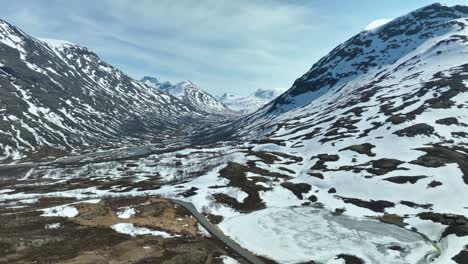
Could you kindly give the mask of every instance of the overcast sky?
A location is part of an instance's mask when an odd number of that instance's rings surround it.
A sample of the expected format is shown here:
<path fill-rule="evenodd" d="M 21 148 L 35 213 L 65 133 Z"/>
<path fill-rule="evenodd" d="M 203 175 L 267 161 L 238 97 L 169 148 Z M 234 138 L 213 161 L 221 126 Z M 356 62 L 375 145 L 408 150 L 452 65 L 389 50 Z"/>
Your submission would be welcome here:
<path fill-rule="evenodd" d="M 294 1 L 260 0 L 93 0 L 67 1 L 57 0 L 0 0 L 0 17 L 19 27 L 24 31 L 36 37 L 62 39 L 86 46 L 97 53 L 100 57 L 137 79 L 149 75 L 173 82 L 190 80 L 213 94 L 231 93 L 236 94 L 248 94 L 259 88 L 289 88 L 293 82 L 310 68 L 312 64 L 334 47 L 359 32 L 374 20 L 394 18 L 433 2 L 421 0 L 390 0 L 386 1 L 368 0 L 300 0 Z M 468 2 L 450 0 L 441 2 L 450 5 Z"/>

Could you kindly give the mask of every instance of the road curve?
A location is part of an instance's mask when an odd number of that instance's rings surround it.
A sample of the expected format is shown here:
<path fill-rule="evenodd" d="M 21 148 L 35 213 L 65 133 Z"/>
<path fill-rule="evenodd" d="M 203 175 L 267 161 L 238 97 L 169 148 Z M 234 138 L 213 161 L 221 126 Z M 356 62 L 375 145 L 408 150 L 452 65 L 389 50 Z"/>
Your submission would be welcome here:
<path fill-rule="evenodd" d="M 196 210 L 192 203 L 191 203 L 176 199 L 169 199 L 174 203 L 183 207 L 189 211 L 209 233 L 216 237 L 220 240 L 228 247 L 237 253 L 248 261 L 253 264 L 266 264 L 253 254 L 242 247 L 231 239 L 225 235 L 214 225 L 206 219 L 206 217 Z"/>

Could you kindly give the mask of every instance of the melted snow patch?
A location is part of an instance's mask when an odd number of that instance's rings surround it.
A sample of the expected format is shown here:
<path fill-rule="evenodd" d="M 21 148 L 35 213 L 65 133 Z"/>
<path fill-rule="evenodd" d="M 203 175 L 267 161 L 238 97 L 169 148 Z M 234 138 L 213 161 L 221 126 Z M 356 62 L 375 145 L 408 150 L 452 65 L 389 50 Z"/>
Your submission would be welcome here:
<path fill-rule="evenodd" d="M 4 190 L 0 190 L 0 194 L 13 192 L 15 190 L 13 189 L 2 189 Z"/>
<path fill-rule="evenodd" d="M 102 199 L 89 199 L 91 200 L 87 200 L 76 202 L 71 204 L 67 204 L 48 208 L 43 209 L 39 210 L 45 212 L 40 216 L 50 216 L 67 217 L 71 218 L 74 217 L 79 214 L 78 210 L 74 207 L 70 205 L 74 204 L 83 203 L 95 204 L 99 203 Z"/>
<path fill-rule="evenodd" d="M 132 224 L 128 223 L 119 223 L 112 225 L 112 229 L 119 233 L 127 234 L 133 237 L 140 235 L 145 235 L 160 236 L 164 238 L 168 238 L 176 236 L 163 231 L 153 230 L 146 228 L 142 227 L 138 227 Z"/>
<path fill-rule="evenodd" d="M 223 262 L 223 264 L 239 264 L 239 262 L 231 257 L 227 256 L 222 256 L 221 259 Z"/>
<path fill-rule="evenodd" d="M 129 207 L 123 207 L 125 208 L 121 208 L 120 211 L 117 212 L 117 217 L 123 219 L 128 219 L 134 215 L 136 214 L 136 212 L 135 208 Z"/>
<path fill-rule="evenodd" d="M 100 202 L 102 200 L 100 199 L 89 199 L 91 200 L 87 200 L 78 202 L 76 203 L 83 203 L 96 204 Z"/>
<path fill-rule="evenodd" d="M 211 235 L 202 225 L 198 224 L 198 231 L 200 235 L 208 237 L 211 237 Z"/>
<path fill-rule="evenodd" d="M 40 216 L 57 217 L 66 217 L 70 218 L 75 217 L 79 213 L 77 209 L 74 207 L 67 205 L 60 205 L 62 206 L 57 206 L 49 208 L 43 209 L 42 210 L 44 213 Z"/>
<path fill-rule="evenodd" d="M 62 224 L 60 223 L 55 223 L 51 224 L 48 224 L 44 227 L 47 229 L 57 229 L 62 227 Z"/>

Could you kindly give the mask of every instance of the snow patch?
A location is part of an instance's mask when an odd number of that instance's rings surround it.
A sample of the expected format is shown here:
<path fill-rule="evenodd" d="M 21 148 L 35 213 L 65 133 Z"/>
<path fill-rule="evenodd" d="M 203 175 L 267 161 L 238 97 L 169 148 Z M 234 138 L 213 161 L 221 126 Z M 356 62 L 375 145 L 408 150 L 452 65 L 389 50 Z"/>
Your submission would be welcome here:
<path fill-rule="evenodd" d="M 128 219 L 132 217 L 132 216 L 136 214 L 136 212 L 135 208 L 129 207 L 125 208 L 121 208 L 120 211 L 117 212 L 117 217 L 123 219 Z"/>
<path fill-rule="evenodd" d="M 40 210 L 44 212 L 41 216 L 52 217 L 64 217 L 71 218 L 76 216 L 79 214 L 78 210 L 74 207 L 66 205 L 61 205 L 63 206 L 59 206 L 43 209 Z"/>
<path fill-rule="evenodd" d="M 116 231 L 117 232 L 129 235 L 133 237 L 141 235 L 162 236 L 160 237 L 167 238 L 174 237 L 176 236 L 163 231 L 153 230 L 146 228 L 142 227 L 138 227 L 133 224 L 127 223 L 119 223 L 112 225 L 112 229 Z"/>

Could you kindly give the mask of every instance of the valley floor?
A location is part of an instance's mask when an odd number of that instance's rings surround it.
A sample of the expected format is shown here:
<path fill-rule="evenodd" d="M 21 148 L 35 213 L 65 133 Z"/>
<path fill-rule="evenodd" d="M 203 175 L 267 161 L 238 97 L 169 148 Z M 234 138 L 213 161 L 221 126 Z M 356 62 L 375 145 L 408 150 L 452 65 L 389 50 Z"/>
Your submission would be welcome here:
<path fill-rule="evenodd" d="M 235 252 L 228 249 L 220 240 L 212 238 L 190 213 L 169 200 L 175 199 L 189 202 L 213 224 L 232 240 L 259 257 L 263 263 L 445 263 L 449 260 L 465 261 L 464 245 L 468 243 L 466 218 L 462 216 L 430 214 L 424 221 L 409 209 L 385 213 L 379 210 L 383 202 L 355 200 L 348 204 L 337 198 L 334 192 L 308 180 L 297 181 L 294 173 L 304 162 L 301 157 L 279 152 L 261 150 L 247 143 L 226 142 L 205 146 L 187 146 L 179 145 L 168 148 L 153 146 L 117 150 L 63 158 L 51 162 L 0 166 L 0 201 L 2 229 L 0 259 L 6 263 L 26 263 L 35 258 L 41 263 L 57 262 L 64 263 L 143 263 L 147 261 L 159 263 L 187 263 L 182 259 L 190 259 L 190 263 L 251 263 Z"/>

